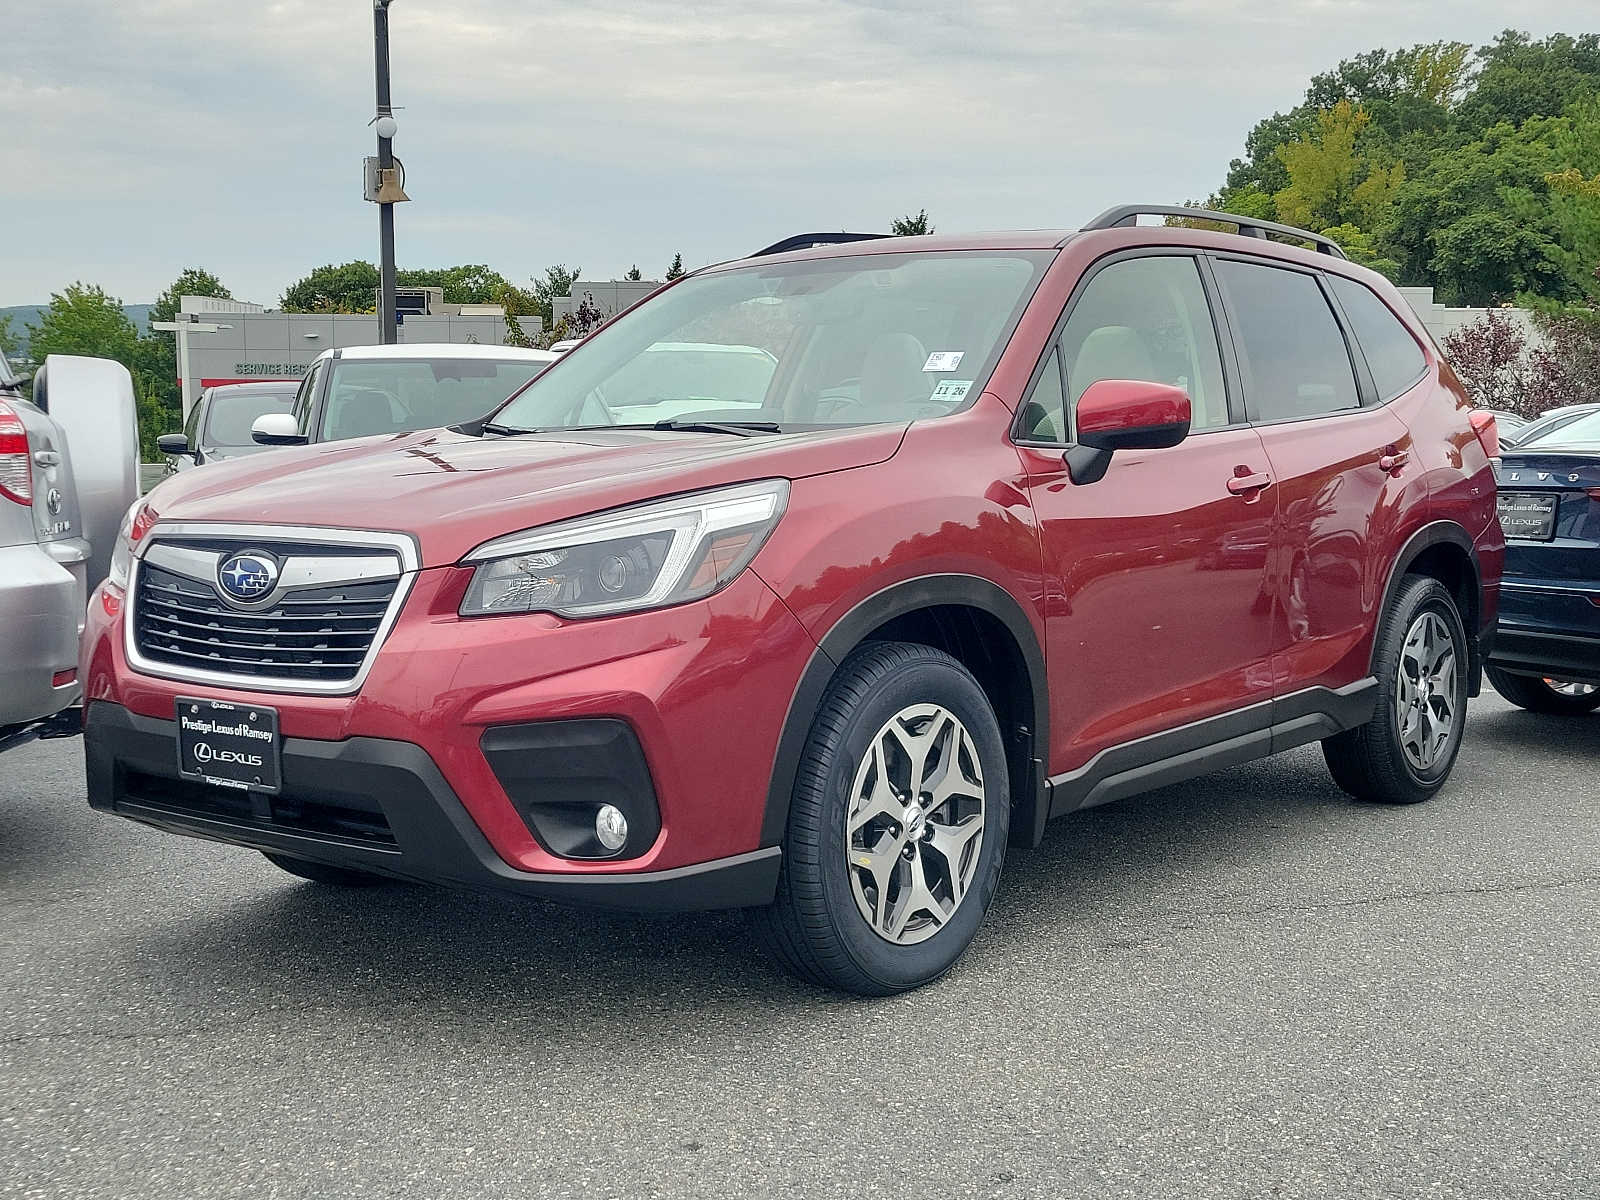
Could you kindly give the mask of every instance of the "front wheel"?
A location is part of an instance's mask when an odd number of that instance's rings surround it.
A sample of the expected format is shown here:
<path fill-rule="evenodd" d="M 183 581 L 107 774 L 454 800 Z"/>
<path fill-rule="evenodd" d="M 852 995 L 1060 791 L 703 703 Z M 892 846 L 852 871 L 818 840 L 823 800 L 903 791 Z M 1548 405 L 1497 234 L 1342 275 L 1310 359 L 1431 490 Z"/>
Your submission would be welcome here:
<path fill-rule="evenodd" d="M 1489 665 L 1486 670 L 1490 683 L 1501 696 L 1513 704 L 1533 712 L 1561 715 L 1582 715 L 1600 707 L 1600 686 L 1587 683 L 1513 674 Z"/>
<path fill-rule="evenodd" d="M 930 646 L 888 642 L 868 644 L 847 658 L 828 688 L 808 738 L 792 797 L 775 904 L 751 913 L 755 932 L 782 967 L 811 982 L 868 995 L 889 995 L 928 983 L 950 969 L 976 936 L 997 887 L 1007 840 L 1010 804 L 1006 759 L 998 722 L 983 690 L 958 660 Z"/>
<path fill-rule="evenodd" d="M 1370 722 L 1322 741 L 1326 763 L 1340 788 L 1356 799 L 1384 803 L 1409 804 L 1427 800 L 1445 784 L 1460 749 L 1467 705 L 1467 645 L 1465 631 L 1453 595 L 1434 578 L 1415 576 L 1406 581 L 1379 625 L 1375 658 L 1379 697 Z"/>

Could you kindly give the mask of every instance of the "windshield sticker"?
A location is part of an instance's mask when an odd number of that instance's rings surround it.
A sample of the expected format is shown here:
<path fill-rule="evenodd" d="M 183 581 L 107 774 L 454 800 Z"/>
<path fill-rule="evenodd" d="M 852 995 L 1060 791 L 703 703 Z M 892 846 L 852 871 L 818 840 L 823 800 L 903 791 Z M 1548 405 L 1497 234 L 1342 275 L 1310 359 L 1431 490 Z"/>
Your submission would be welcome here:
<path fill-rule="evenodd" d="M 943 372 L 957 369 L 965 353 L 963 352 L 939 351 L 930 353 L 923 368 L 923 372 Z"/>
<path fill-rule="evenodd" d="M 945 379 L 938 382 L 929 398 L 932 402 L 947 402 L 958 401 L 964 398 L 974 381 L 966 381 Z"/>

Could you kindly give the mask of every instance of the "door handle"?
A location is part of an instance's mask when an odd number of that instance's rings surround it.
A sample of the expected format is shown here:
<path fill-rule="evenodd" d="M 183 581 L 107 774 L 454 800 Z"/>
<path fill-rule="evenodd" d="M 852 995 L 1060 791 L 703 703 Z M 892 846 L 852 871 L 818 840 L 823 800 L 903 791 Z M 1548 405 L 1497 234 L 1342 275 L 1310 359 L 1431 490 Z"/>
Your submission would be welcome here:
<path fill-rule="evenodd" d="M 1238 495 L 1243 495 L 1258 492 L 1270 486 L 1273 480 L 1269 473 L 1262 472 L 1254 472 L 1241 475 L 1236 475 L 1228 480 L 1226 485 L 1229 492 Z"/>
<path fill-rule="evenodd" d="M 1392 447 L 1388 447 L 1378 460 L 1378 464 L 1383 472 L 1393 472 L 1406 465 L 1409 460 L 1409 452 Z"/>

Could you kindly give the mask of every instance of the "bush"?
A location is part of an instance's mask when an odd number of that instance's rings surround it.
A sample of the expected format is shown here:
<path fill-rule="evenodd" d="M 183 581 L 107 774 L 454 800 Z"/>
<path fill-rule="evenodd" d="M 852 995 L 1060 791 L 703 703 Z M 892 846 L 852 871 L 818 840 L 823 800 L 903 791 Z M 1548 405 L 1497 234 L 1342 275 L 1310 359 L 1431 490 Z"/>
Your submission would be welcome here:
<path fill-rule="evenodd" d="M 1534 312 L 1533 320 L 1542 342 L 1532 344 L 1520 325 L 1500 310 L 1492 310 L 1441 340 L 1445 354 L 1475 402 L 1482 407 L 1512 412 L 1530 418 L 1556 407 L 1579 403 L 1600 402 L 1600 314 L 1585 308 L 1571 307 Z"/>

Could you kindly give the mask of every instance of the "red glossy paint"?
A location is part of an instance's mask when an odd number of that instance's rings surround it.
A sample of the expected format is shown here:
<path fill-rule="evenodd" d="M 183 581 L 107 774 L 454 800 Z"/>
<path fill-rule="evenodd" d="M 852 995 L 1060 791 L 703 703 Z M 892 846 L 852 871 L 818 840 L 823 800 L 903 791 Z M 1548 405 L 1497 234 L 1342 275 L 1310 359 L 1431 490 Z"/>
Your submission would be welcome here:
<path fill-rule="evenodd" d="M 1188 424 L 1191 416 L 1190 397 L 1180 388 L 1150 382 L 1123 380 L 1102 380 L 1091 385 L 1078 400 L 1076 411 L 1076 428 L 1080 437 L 1105 434 L 1123 434 L 1142 429 L 1153 429 Z"/>
<path fill-rule="evenodd" d="M 335 741 L 358 736 L 409 741 L 425 749 L 503 862 L 521 871 L 600 873 L 674 868 L 757 849 L 780 741 L 805 673 L 848 614 L 892 586 L 935 576 L 976 576 L 1008 592 L 1038 647 L 1050 711 L 1037 732 L 1049 776 L 1074 770 L 1112 746 L 1314 685 L 1341 686 L 1366 676 L 1383 593 L 1406 540 L 1431 521 L 1457 525 L 1473 543 L 1482 575 L 1477 626 L 1493 624 L 1502 550 L 1489 459 L 1473 428 L 1465 395 L 1394 288 L 1346 261 L 1264 241 L 1180 228 L 1120 228 L 1069 237 L 1061 247 L 982 392 L 966 410 L 937 420 L 755 438 L 632 430 L 489 440 L 439 430 L 285 450 L 183 474 L 161 485 L 155 521 L 288 524 L 405 531 L 419 540 L 422 571 L 360 692 L 348 697 L 274 695 L 285 737 Z M 1153 248 L 1191 254 L 1222 250 L 1347 275 L 1373 287 L 1416 335 L 1429 363 L 1425 378 L 1389 405 L 1289 423 L 1199 430 L 1165 450 L 1117 450 L 1103 480 L 1075 485 L 1057 448 L 1018 444 L 1011 429 L 1068 301 L 1087 269 L 1108 254 Z M 478 544 L 510 532 L 668 494 L 778 476 L 793 481 L 786 514 L 751 566 L 720 594 L 670 609 L 583 621 L 536 615 L 462 619 L 455 614 L 469 573 L 458 561 Z M 489 726 L 585 716 L 621 718 L 639 735 L 660 802 L 663 830 L 647 853 L 621 863 L 560 859 L 535 842 L 490 770 L 478 742 Z M 261 694 L 168 681 L 134 672 L 124 652 L 121 595 L 108 587 L 90 608 L 82 669 L 86 696 L 169 721 L 178 694 L 249 701 Z M 1187 424 L 1190 399 L 1173 386 L 1115 379 L 1094 385 L 1076 411 L 1081 430 Z M 932 249 L 1056 246 L 1063 234 L 922 239 Z M 871 243 L 803 252 L 803 258 L 889 253 L 894 247 Z"/>

